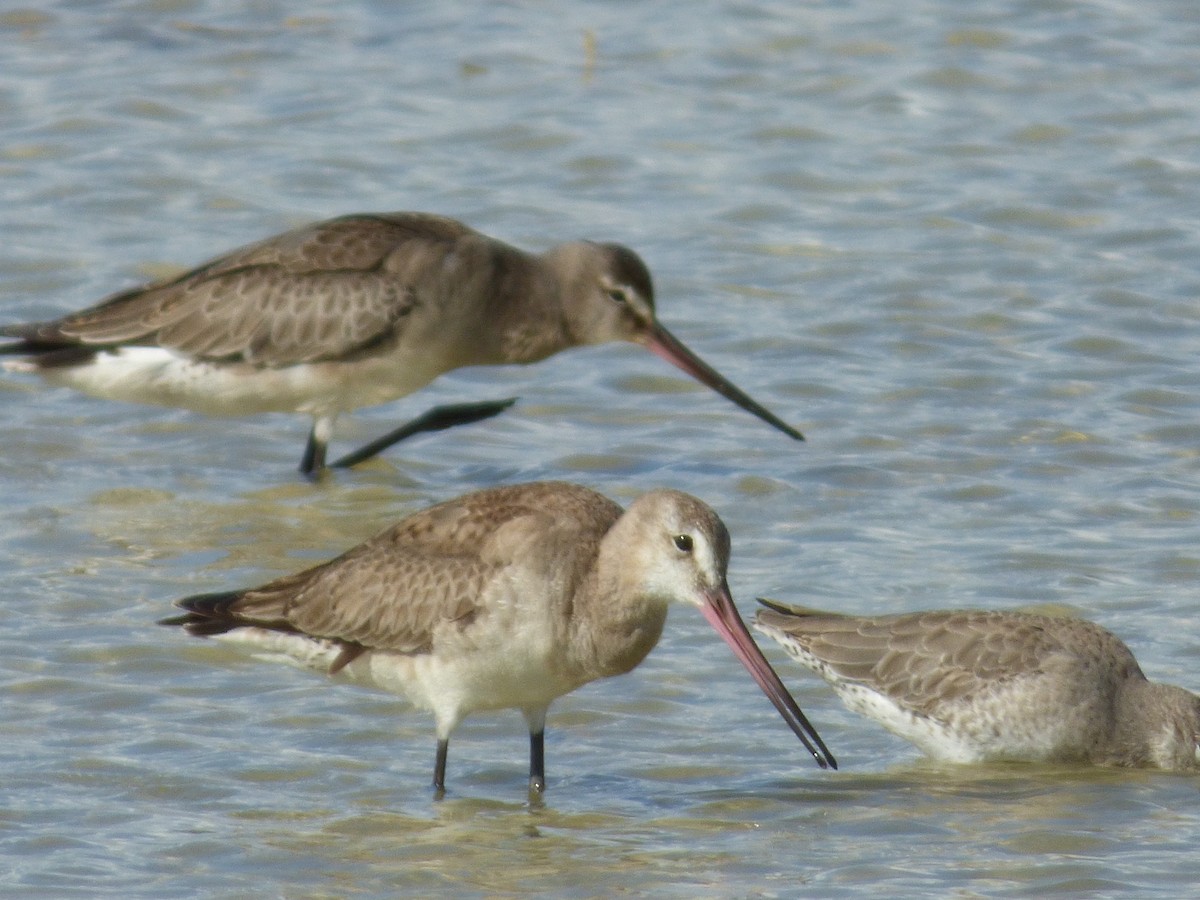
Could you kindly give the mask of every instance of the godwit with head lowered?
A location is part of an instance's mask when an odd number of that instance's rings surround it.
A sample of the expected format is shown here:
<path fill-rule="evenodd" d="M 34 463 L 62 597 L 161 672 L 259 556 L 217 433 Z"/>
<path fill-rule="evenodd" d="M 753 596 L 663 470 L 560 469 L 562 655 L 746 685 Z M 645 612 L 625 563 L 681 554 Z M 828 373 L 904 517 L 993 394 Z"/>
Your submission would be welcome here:
<path fill-rule="evenodd" d="M 656 320 L 650 271 L 633 251 L 621 245 L 581 241 L 555 246 L 540 256 L 526 253 L 447 218 L 417 212 L 347 216 L 303 227 L 233 251 L 180 276 L 116 294 L 97 305 L 53 321 L 0 328 L 13 342 L 0 346 L 0 353 L 25 357 L 5 363 L 8 370 L 37 373 L 49 381 L 106 398 L 181 407 L 215 415 L 301 411 L 314 419 L 300 468 L 309 475 L 324 468 L 326 448 L 339 413 L 396 399 L 422 388 L 439 375 L 462 366 L 536 362 L 573 346 L 624 340 L 643 345 L 794 439 L 803 437 L 707 365 Z M 331 464 L 352 465 L 412 433 L 494 415 L 512 401 L 440 408 Z"/>
<path fill-rule="evenodd" d="M 650 491 L 624 510 L 593 490 L 567 483 L 545 482 L 482 490 L 418 512 L 334 560 L 249 590 L 194 596 L 177 602 L 187 613 L 162 621 L 201 636 L 220 636 L 248 643 L 261 654 L 281 656 L 402 694 L 435 715 L 438 746 L 433 785 L 443 790 L 449 736 L 465 715 L 480 710 L 515 708 L 524 714 L 530 733 L 530 790 L 544 790 L 543 734 L 546 713 L 553 700 L 595 679 L 626 673 L 637 666 L 658 641 L 671 602 L 697 606 L 742 662 L 822 768 L 836 762 L 754 643 L 731 600 L 725 574 L 731 545 L 726 527 L 711 509 L 691 495 L 669 490 Z"/>
<path fill-rule="evenodd" d="M 826 679 L 849 709 L 868 716 L 933 757 L 954 762 L 1011 761 L 1056 761 L 1183 770 L 1197 768 L 1200 751 L 1200 697 L 1181 688 L 1148 681 L 1123 641 L 1099 626 L 1084 620 L 1000 611 L 935 611 L 867 617 L 822 612 L 760 600 L 768 608 L 757 613 L 755 628 L 778 641 L 798 661 Z"/>

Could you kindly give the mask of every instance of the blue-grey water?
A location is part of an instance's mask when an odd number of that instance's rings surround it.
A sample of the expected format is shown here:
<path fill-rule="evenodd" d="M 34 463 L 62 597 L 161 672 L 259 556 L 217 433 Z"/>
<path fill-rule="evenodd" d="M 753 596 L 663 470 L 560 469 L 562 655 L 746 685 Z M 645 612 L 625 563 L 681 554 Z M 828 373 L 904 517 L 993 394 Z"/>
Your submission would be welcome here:
<path fill-rule="evenodd" d="M 663 896 L 667 897 L 1188 895 L 1200 878 L 1200 781 L 1179 775 L 1025 767 L 956 768 L 924 762 L 913 748 L 842 709 L 829 691 L 772 645 L 765 649 L 842 763 L 840 772 L 819 772 L 732 656 L 692 610 L 674 610 L 662 643 L 635 673 L 577 691 L 550 710 L 546 802 L 528 805 L 524 724 L 515 712 L 469 719 L 451 745 L 448 798 L 432 800 L 433 724 L 397 699 L 263 662 L 153 625 L 179 595 L 249 585 L 334 555 L 416 508 L 478 487 L 542 478 L 576 479 L 624 501 L 653 486 L 683 487 L 717 507 L 735 538 L 730 583 L 747 616 L 757 595 L 857 612 L 1052 603 L 1101 622 L 1127 639 L 1149 676 L 1200 689 L 1200 7 L 1191 0 L 736 2 L 323 3 L 61 2 L 0 5 L 0 321 L 44 318 L 308 220 L 359 210 L 437 210 L 532 250 L 580 236 L 633 245 L 655 271 L 662 319 L 707 359 L 810 438 L 796 445 L 634 346 L 589 347 L 530 368 L 462 371 L 405 401 L 348 418 L 334 453 L 438 402 L 519 395 L 523 402 L 492 423 L 415 439 L 372 464 L 313 485 L 294 474 L 308 422 L 288 415 L 231 421 L 95 400 L 15 375 L 0 376 L 0 894 L 19 897 Z"/>

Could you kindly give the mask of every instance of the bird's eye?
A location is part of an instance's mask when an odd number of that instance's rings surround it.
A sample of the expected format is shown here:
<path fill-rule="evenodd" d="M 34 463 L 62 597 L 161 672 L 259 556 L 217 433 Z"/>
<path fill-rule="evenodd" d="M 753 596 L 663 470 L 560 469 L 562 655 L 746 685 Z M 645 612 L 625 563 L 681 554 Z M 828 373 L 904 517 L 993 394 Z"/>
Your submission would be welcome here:
<path fill-rule="evenodd" d="M 683 553 L 691 553 L 694 545 L 692 537 L 687 534 L 681 534 L 674 536 L 673 541 L 676 548 Z"/>
<path fill-rule="evenodd" d="M 624 304 L 628 302 L 628 295 L 622 288 L 610 288 L 607 292 L 610 299 L 619 304 Z"/>

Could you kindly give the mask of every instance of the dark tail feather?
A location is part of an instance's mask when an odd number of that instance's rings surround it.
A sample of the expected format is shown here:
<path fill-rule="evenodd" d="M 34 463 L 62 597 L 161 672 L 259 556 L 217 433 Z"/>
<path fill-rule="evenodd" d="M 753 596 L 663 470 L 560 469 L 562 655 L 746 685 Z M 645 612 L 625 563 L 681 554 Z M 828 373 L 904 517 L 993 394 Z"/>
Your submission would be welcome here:
<path fill-rule="evenodd" d="M 791 615 L 804 614 L 798 611 L 803 609 L 798 607 L 793 607 L 770 598 L 758 597 L 756 601 L 763 606 L 773 611 L 784 614 Z"/>
<path fill-rule="evenodd" d="M 39 368 L 51 368 L 77 365 L 89 362 L 98 352 L 118 345 L 86 344 L 73 337 L 63 334 L 55 322 L 0 325 L 0 338 L 9 338 L 12 342 L 0 343 L 0 355 L 26 356 Z"/>
<path fill-rule="evenodd" d="M 57 335 L 51 335 L 48 330 L 49 323 L 26 323 L 0 326 L 0 338 L 9 339 L 10 342 L 0 344 L 0 354 L 13 355 L 34 355 L 71 346 L 76 343 Z"/>
<path fill-rule="evenodd" d="M 192 596 L 176 601 L 175 605 L 185 610 L 186 614 L 158 620 L 158 624 L 166 626 L 181 626 L 190 634 L 196 636 L 210 636 L 224 633 L 245 623 L 238 620 L 230 607 L 243 596 L 243 592 L 219 592 Z"/>
<path fill-rule="evenodd" d="M 19 341 L 14 343 L 0 344 L 0 355 L 25 356 L 39 369 L 61 368 L 84 364 L 91 361 L 104 347 L 73 345 L 53 345 L 30 341 Z"/>

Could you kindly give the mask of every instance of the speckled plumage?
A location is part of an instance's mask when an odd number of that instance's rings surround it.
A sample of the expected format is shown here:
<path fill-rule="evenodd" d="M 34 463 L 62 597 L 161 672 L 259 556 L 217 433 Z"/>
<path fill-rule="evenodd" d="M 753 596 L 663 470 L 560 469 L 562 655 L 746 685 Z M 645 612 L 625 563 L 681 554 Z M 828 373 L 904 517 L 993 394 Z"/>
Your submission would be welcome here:
<path fill-rule="evenodd" d="M 464 716 L 479 710 L 517 708 L 525 715 L 531 733 L 531 786 L 542 786 L 541 741 L 546 711 L 554 699 L 598 678 L 624 674 L 639 664 L 660 638 L 670 601 L 696 605 L 730 645 L 822 766 L 834 761 L 750 639 L 730 598 L 725 575 L 730 549 L 728 533 L 716 514 L 696 498 L 674 491 L 655 491 L 639 497 L 626 511 L 593 490 L 561 482 L 542 482 L 478 491 L 419 512 L 331 561 L 249 590 L 196 596 L 179 601 L 186 614 L 163 621 L 199 636 L 220 636 L 248 644 L 257 652 L 285 657 L 406 695 L 413 703 L 434 713 L 440 747 L 434 783 L 442 787 L 448 737 Z"/>
<path fill-rule="evenodd" d="M 1127 646 L 1104 628 L 1084 620 L 999 611 L 934 611 L 871 617 L 850 616 L 761 601 L 769 608 L 758 611 L 754 628 L 778 641 L 793 657 L 826 680 L 850 709 L 872 718 L 936 758 L 962 762 L 993 760 L 1074 761 L 1098 764 L 1194 769 L 1200 740 L 1200 697 L 1181 688 L 1148 682 Z"/>
<path fill-rule="evenodd" d="M 95 306 L 52 321 L 0 327 L 13 342 L 0 346 L 0 353 L 24 357 L 4 363 L 9 371 L 37 373 L 49 381 L 109 399 L 176 406 L 219 416 L 299 411 L 315 421 L 301 469 L 311 473 L 323 468 L 325 449 L 339 413 L 391 401 L 422 388 L 439 375 L 463 366 L 536 362 L 570 347 L 620 340 L 642 344 L 791 437 L 801 436 L 701 361 L 656 321 L 651 273 L 635 252 L 620 245 L 581 241 L 559 245 L 540 255 L 529 254 L 445 217 L 419 213 L 355 214 L 306 226 L 236 250 L 184 274 L 113 295 Z"/>

